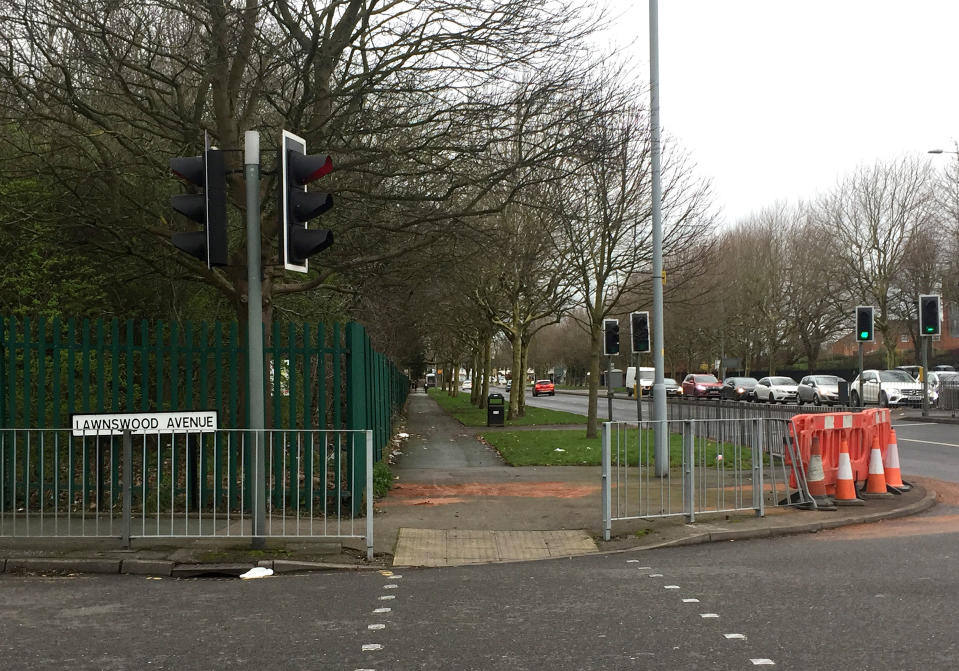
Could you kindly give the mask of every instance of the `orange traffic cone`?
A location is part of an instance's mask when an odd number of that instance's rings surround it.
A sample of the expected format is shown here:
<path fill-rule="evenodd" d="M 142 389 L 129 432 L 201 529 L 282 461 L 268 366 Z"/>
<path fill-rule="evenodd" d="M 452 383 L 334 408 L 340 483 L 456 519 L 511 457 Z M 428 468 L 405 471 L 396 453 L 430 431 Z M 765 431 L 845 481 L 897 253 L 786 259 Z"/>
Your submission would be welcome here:
<path fill-rule="evenodd" d="M 885 460 L 884 467 L 887 485 L 905 491 L 909 491 L 912 487 L 902 481 L 898 451 L 897 440 L 895 429 L 891 429 L 890 437 Z"/>
<path fill-rule="evenodd" d="M 837 506 L 841 505 L 843 506 L 864 505 L 864 501 L 858 498 L 854 481 L 849 453 L 848 443 L 844 436 L 840 441 L 840 450 L 839 454 L 836 493 L 834 497 L 834 502 Z"/>
<path fill-rule="evenodd" d="M 807 475 L 807 484 L 809 492 L 815 501 L 817 509 L 824 510 L 835 510 L 836 508 L 832 500 L 826 493 L 825 478 L 822 460 L 822 454 L 819 437 L 815 435 L 812 439 L 811 450 Z"/>
<path fill-rule="evenodd" d="M 892 496 L 887 490 L 882 457 L 879 445 L 879 438 L 876 434 L 873 439 L 873 445 L 870 454 L 869 466 L 866 490 L 864 494 L 864 498 L 880 498 Z"/>

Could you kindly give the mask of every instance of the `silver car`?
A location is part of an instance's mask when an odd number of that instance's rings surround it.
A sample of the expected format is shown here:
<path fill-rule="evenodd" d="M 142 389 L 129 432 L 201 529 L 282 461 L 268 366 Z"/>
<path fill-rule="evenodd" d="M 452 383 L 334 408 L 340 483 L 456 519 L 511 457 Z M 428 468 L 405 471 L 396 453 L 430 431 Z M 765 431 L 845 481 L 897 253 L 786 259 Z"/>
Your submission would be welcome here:
<path fill-rule="evenodd" d="M 795 402 L 797 397 L 797 384 L 795 380 L 790 377 L 780 376 L 768 376 L 760 379 L 754 388 L 753 393 L 755 401 L 760 402 L 780 402 L 784 403 Z"/>
<path fill-rule="evenodd" d="M 797 388 L 797 401 L 800 405 L 807 403 L 818 405 L 826 404 L 830 406 L 839 402 L 839 382 L 843 379 L 833 375 L 810 375 L 802 378 Z"/>

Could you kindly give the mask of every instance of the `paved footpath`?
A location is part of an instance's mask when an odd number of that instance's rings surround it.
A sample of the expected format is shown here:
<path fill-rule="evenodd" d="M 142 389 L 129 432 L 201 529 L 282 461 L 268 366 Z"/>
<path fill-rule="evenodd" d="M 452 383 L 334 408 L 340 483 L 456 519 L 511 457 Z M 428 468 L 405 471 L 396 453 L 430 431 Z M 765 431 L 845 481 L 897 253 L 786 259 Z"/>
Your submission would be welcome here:
<path fill-rule="evenodd" d="M 934 494 L 918 486 L 906 495 L 870 502 L 867 506 L 817 512 L 768 507 L 764 519 L 750 513 L 724 516 L 699 516 L 695 525 L 687 525 L 684 518 L 616 522 L 613 541 L 595 544 L 602 537 L 600 467 L 513 467 L 506 465 L 495 451 L 477 438 L 478 429 L 465 427 L 442 411 L 438 404 L 422 392 L 409 396 L 407 432 L 411 435 L 393 467 L 396 480 L 389 496 L 377 503 L 374 530 L 376 552 L 394 553 L 394 565 L 449 565 L 570 555 L 606 550 L 619 550 L 805 532 L 920 512 L 934 504 Z"/>
<path fill-rule="evenodd" d="M 411 435 L 393 467 L 396 480 L 390 494 L 377 504 L 374 522 L 376 551 L 396 552 L 395 564 L 439 565 L 574 555 L 597 549 L 586 529 L 600 527 L 600 469 L 596 467 L 512 467 L 505 464 L 496 451 L 476 438 L 475 429 L 465 427 L 442 411 L 438 404 L 423 393 L 409 396 L 407 432 Z"/>

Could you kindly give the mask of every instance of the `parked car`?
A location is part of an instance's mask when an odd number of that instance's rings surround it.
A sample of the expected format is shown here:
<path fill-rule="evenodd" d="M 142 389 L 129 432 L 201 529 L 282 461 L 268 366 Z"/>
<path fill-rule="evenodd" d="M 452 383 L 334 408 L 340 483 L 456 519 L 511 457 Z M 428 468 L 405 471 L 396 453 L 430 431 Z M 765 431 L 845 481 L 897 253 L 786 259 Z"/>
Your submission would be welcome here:
<path fill-rule="evenodd" d="M 506 383 L 505 391 L 510 393 L 512 385 L 512 380 L 508 380 Z"/>
<path fill-rule="evenodd" d="M 793 378 L 782 376 L 768 376 L 760 379 L 754 389 L 754 397 L 757 402 L 780 402 L 784 403 L 795 402 L 798 396 L 797 383 Z"/>
<path fill-rule="evenodd" d="M 852 405 L 857 406 L 861 404 L 877 404 L 882 407 L 910 405 L 919 406 L 922 402 L 922 385 L 918 382 L 906 371 L 901 369 L 889 370 L 879 370 L 871 369 L 865 370 L 850 383 L 850 397 Z M 862 383 L 860 392 L 860 377 Z"/>
<path fill-rule="evenodd" d="M 668 397 L 676 397 L 684 395 L 682 386 L 678 384 L 676 380 L 672 378 L 664 378 L 664 385 L 667 398 Z"/>
<path fill-rule="evenodd" d="M 627 396 L 632 398 L 637 381 L 641 389 L 641 396 L 647 396 L 650 394 L 652 385 L 655 377 L 655 368 L 651 367 L 639 367 L 639 380 L 636 379 L 636 367 L 630 365 L 626 370 L 625 384 L 627 391 Z"/>
<path fill-rule="evenodd" d="M 727 377 L 724 381 L 720 396 L 722 399 L 739 400 L 747 401 L 752 400 L 754 389 L 758 381 L 752 377 Z"/>
<path fill-rule="evenodd" d="M 469 379 L 467 379 L 463 381 L 461 388 L 462 391 L 471 391 L 472 389 L 472 381 Z"/>
<path fill-rule="evenodd" d="M 797 404 L 811 403 L 817 405 L 826 404 L 830 406 L 839 402 L 839 384 L 842 379 L 833 375 L 811 375 L 801 378 L 797 390 Z"/>
<path fill-rule="evenodd" d="M 533 384 L 532 395 L 535 397 L 541 394 L 546 394 L 551 396 L 555 395 L 554 383 L 550 380 L 538 380 Z"/>
<path fill-rule="evenodd" d="M 688 374 L 682 384 L 682 391 L 685 397 L 700 398 L 719 398 L 722 384 L 714 375 L 708 374 Z"/>

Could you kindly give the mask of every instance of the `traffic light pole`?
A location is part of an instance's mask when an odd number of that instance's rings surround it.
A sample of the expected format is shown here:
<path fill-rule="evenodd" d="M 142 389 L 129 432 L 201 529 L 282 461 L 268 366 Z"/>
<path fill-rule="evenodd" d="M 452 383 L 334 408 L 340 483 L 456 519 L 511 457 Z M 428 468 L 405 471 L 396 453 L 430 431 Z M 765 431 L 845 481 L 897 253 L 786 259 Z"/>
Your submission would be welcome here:
<path fill-rule="evenodd" d="M 637 421 L 641 426 L 642 420 L 642 388 L 640 372 L 641 354 L 637 352 L 635 363 L 634 387 L 635 389 L 634 393 L 637 401 Z"/>
<path fill-rule="evenodd" d="M 864 403 L 862 387 L 863 382 L 862 378 L 863 374 L 863 343 L 861 340 L 858 344 L 858 366 L 859 370 L 858 379 L 858 395 L 859 403 L 857 407 L 864 407 Z"/>
<path fill-rule="evenodd" d="M 928 366 L 928 351 L 930 338 L 921 336 L 922 348 L 922 376 L 923 380 L 922 399 L 922 417 L 928 416 L 929 402 Z"/>
<path fill-rule="evenodd" d="M 265 544 L 266 477 L 265 464 L 265 412 L 264 393 L 261 255 L 259 186 L 260 179 L 259 136 L 258 131 L 245 131 L 244 169 L 246 194 L 248 291 L 248 326 L 249 356 L 248 360 L 250 409 L 249 426 L 254 443 L 253 524 L 253 548 L 262 548 Z"/>
<path fill-rule="evenodd" d="M 612 367 L 613 357 L 611 356 L 607 358 L 607 390 L 608 420 L 613 422 L 613 398 L 612 375 Z"/>

